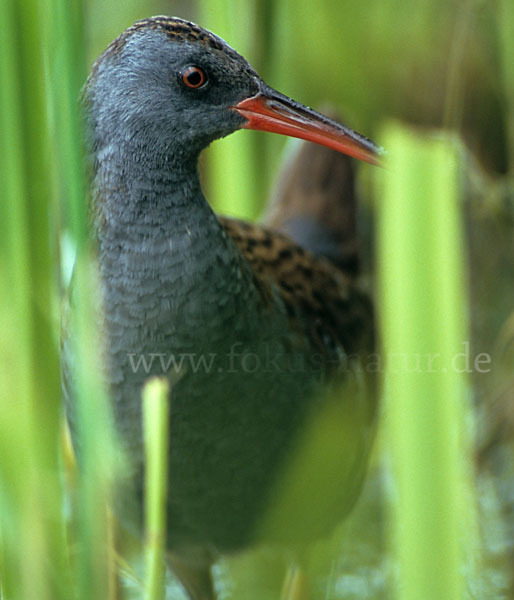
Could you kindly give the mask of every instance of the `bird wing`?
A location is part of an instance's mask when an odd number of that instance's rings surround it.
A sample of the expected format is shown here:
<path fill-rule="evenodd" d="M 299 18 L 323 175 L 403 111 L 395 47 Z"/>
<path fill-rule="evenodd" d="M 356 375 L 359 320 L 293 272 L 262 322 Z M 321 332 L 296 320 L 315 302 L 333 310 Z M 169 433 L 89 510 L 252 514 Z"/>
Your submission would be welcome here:
<path fill-rule="evenodd" d="M 309 336 L 313 347 L 328 351 L 341 347 L 347 355 L 357 355 L 363 358 L 374 350 L 373 331 L 373 311 L 370 299 L 358 286 L 355 281 L 328 260 L 314 255 L 295 243 L 287 236 L 264 226 L 225 217 L 218 217 L 221 224 L 251 268 L 258 288 L 265 299 L 273 297 L 273 289 L 278 293 L 291 319 L 299 324 Z"/>

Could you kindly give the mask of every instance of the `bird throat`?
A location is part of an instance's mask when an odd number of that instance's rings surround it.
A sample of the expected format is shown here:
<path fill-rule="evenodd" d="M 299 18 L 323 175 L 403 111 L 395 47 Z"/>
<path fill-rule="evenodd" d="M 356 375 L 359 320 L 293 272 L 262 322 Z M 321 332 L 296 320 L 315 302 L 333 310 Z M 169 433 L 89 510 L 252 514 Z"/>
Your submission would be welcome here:
<path fill-rule="evenodd" d="M 241 261 L 233 244 L 226 234 L 203 195 L 195 165 L 170 166 L 170 161 L 161 155 L 145 153 L 139 155 L 131 148 L 124 154 L 117 149 L 106 148 L 100 153 L 93 184 L 93 216 L 106 314 L 110 329 L 123 328 L 125 335 L 137 338 L 143 327 L 147 339 L 175 336 L 173 343 L 179 345 L 198 335 L 201 328 L 205 337 L 205 326 L 225 328 L 232 314 L 240 309 L 239 288 L 221 282 L 242 282 Z"/>

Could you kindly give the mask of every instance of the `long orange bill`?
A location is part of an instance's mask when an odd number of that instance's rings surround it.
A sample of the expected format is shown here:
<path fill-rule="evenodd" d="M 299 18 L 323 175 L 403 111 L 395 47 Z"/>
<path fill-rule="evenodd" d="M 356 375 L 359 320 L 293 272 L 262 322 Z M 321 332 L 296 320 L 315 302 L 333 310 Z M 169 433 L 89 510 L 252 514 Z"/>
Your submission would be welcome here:
<path fill-rule="evenodd" d="M 369 139 L 350 129 L 266 86 L 265 90 L 249 98 L 245 99 L 232 107 L 247 119 L 247 123 L 242 127 L 250 129 L 272 132 L 308 140 L 328 147 L 348 155 L 375 165 L 381 165 L 380 157 L 384 154 L 384 150 Z"/>

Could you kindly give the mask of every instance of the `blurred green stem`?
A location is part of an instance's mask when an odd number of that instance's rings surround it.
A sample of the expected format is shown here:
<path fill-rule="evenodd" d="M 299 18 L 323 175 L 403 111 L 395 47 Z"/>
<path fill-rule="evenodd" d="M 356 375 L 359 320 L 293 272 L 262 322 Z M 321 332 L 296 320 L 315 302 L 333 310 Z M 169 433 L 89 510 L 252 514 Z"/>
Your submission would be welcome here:
<path fill-rule="evenodd" d="M 107 596 L 109 579 L 107 505 L 110 500 L 112 480 L 114 476 L 115 454 L 107 397 L 102 380 L 102 339 L 97 326 L 99 320 L 98 291 L 94 258 L 88 235 L 88 203 L 86 194 L 82 123 L 79 101 L 80 90 L 86 78 L 84 22 L 84 8 L 82 0 L 51 0 L 51 11 L 45 11 L 48 49 L 47 76 L 50 82 L 51 119 L 54 129 L 52 153 L 55 157 L 57 189 L 63 216 L 77 255 L 74 267 L 73 290 L 69 293 L 71 309 L 67 319 L 65 335 L 71 336 L 74 357 L 69 364 L 73 399 L 76 415 L 76 436 L 78 440 L 80 469 L 78 484 L 78 534 L 77 587 L 78 597 L 87 600 L 91 598 L 99 599 Z"/>
<path fill-rule="evenodd" d="M 56 300 L 54 283 L 56 275 L 51 230 L 54 217 L 49 166 L 49 139 L 46 118 L 47 111 L 42 53 L 42 31 L 40 25 L 40 5 L 38 0 L 20 2 L 5 0 L 0 5 L 1 32 L 0 85 L 0 198 L 0 329 L 2 333 L 0 364 L 0 504 L 0 526 L 2 530 L 2 586 L 7 597 L 43 600 L 65 597 L 68 581 L 62 544 L 61 515 L 61 499 L 57 460 L 60 407 L 57 341 L 53 328 L 53 317 Z"/>
<path fill-rule="evenodd" d="M 392 510 L 392 534 L 393 550 L 399 562 L 399 577 L 395 598 L 409 600 L 462 599 L 464 593 L 462 548 L 469 545 L 474 512 L 466 497 L 465 455 L 469 451 L 464 433 L 464 418 L 467 405 L 466 381 L 461 354 L 469 348 L 467 333 L 467 303 L 465 290 L 456 151 L 448 141 L 423 139 L 400 125 L 389 125 L 382 140 L 390 153 L 389 171 L 383 172 L 384 186 L 379 195 L 378 212 L 380 300 L 386 367 L 386 415 L 397 494 Z"/>
<path fill-rule="evenodd" d="M 164 552 L 166 537 L 167 460 L 168 456 L 169 384 L 167 379 L 151 379 L 146 384 L 143 393 L 143 420 L 145 451 L 145 492 L 146 554 L 145 600 L 163 600 L 165 595 L 164 580 L 165 571 L 164 558 Z"/>
<path fill-rule="evenodd" d="M 514 2 L 511 0 L 500 0 L 498 11 L 498 24 L 500 36 L 501 52 L 500 58 L 502 65 L 502 69 L 504 92 L 504 96 L 507 107 L 507 115 L 509 164 L 510 174 L 514 178 Z"/>

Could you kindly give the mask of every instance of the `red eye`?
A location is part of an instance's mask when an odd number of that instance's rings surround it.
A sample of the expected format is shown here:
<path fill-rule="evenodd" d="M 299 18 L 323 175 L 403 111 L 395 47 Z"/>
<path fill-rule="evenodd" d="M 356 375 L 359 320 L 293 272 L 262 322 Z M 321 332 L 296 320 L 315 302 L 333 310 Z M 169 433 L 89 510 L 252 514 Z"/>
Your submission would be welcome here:
<path fill-rule="evenodd" d="M 199 67 L 195 66 L 189 66 L 184 69 L 181 74 L 181 78 L 183 83 L 189 88 L 196 89 L 202 87 L 207 81 L 207 77 L 203 69 Z"/>

